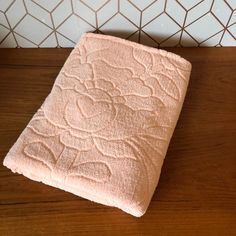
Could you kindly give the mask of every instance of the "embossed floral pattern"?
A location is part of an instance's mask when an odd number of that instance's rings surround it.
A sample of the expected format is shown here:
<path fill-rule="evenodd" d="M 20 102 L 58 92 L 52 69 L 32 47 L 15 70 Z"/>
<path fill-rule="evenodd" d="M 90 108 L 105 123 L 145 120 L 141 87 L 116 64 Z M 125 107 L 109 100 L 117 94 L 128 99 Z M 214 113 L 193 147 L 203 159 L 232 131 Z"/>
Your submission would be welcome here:
<path fill-rule="evenodd" d="M 156 186 L 169 141 L 176 123 L 186 90 L 191 65 L 183 59 L 163 51 L 149 50 L 123 40 L 120 41 L 112 37 L 87 34 L 72 52 L 57 78 L 52 90 L 42 106 L 32 119 L 22 135 L 23 142 L 10 151 L 10 155 L 16 155 L 18 151 L 26 158 L 31 160 L 41 166 L 50 179 L 77 189 L 81 188 L 89 194 L 102 199 L 97 201 L 110 205 L 117 206 L 134 215 L 140 215 L 144 213 L 149 203 Z M 88 196 L 89 199 L 95 199 Z"/>

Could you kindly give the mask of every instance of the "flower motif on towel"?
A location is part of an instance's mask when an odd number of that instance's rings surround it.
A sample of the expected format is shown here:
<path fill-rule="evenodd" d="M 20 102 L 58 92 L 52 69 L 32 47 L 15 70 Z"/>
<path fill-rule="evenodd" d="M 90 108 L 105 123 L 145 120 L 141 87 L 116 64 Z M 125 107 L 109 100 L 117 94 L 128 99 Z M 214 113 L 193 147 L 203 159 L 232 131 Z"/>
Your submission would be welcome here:
<path fill-rule="evenodd" d="M 51 175 L 56 178 L 61 175 L 65 182 L 67 178 L 82 178 L 92 182 L 105 184 L 109 181 L 113 185 L 123 185 L 118 189 L 124 189 L 125 184 L 131 184 L 134 197 L 137 192 L 146 190 L 148 196 L 150 195 L 149 184 L 157 179 L 150 179 L 150 175 L 159 177 L 158 168 L 165 155 L 161 150 L 165 150 L 168 144 L 166 139 L 173 128 L 169 115 L 171 111 L 164 112 L 170 99 L 172 103 L 176 103 L 181 95 L 178 90 L 178 86 L 170 79 L 161 74 L 161 70 L 151 68 L 156 64 L 147 52 L 144 57 L 140 57 L 138 52 L 129 47 L 126 51 L 134 59 L 130 62 L 138 71 L 132 71 L 132 66 L 125 65 L 124 61 L 115 61 L 114 57 L 109 60 L 109 49 L 100 50 L 88 54 L 82 45 L 73 51 L 59 75 L 50 94 L 38 112 L 30 122 L 28 128 L 34 133 L 44 138 L 45 142 L 34 140 L 25 146 L 24 153 L 35 160 L 40 161 L 51 171 Z M 119 175 L 130 176 L 125 182 L 119 181 Z M 122 171 L 115 166 L 124 166 Z M 162 116 L 161 123 L 159 118 L 160 112 Z M 160 99 L 166 96 L 165 102 Z M 168 84 L 162 80 L 169 80 Z M 55 150 L 61 146 L 61 150 Z M 132 173 L 128 173 L 132 167 Z M 58 145 L 53 144 L 58 141 Z"/>

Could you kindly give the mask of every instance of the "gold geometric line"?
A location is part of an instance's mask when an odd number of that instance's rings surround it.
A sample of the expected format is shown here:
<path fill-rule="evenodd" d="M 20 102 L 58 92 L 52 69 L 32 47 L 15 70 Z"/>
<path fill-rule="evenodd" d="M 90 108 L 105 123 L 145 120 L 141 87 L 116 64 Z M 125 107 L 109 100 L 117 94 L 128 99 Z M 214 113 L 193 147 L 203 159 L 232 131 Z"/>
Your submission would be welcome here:
<path fill-rule="evenodd" d="M 47 12 L 49 14 L 52 25 L 52 27 L 49 25 L 45 23 L 30 13 L 28 10 L 24 0 L 23 0 L 24 6 L 27 13 L 27 14 L 39 22 L 52 30 L 52 31 L 44 40 L 40 42 L 38 46 L 42 44 L 53 32 L 56 40 L 57 46 L 58 48 L 59 46 L 59 41 L 56 33 L 55 24 L 53 18 L 52 13 L 64 0 L 59 1 L 54 8 L 50 11 L 42 6 L 40 5 L 36 2 L 32 0 L 32 3 L 36 5 L 40 8 Z"/>
<path fill-rule="evenodd" d="M 167 0 L 165 0 L 164 7 L 164 12 L 166 12 L 167 2 Z"/>
<path fill-rule="evenodd" d="M 26 14 L 30 16 L 36 20 L 37 21 L 44 25 L 52 30 L 54 30 L 51 26 L 47 25 L 47 24 L 36 17 L 29 12 L 27 7 L 25 3 L 25 0 L 23 0 L 23 3 L 25 8 Z M 50 15 L 50 12 L 49 13 Z"/>
<path fill-rule="evenodd" d="M 96 11 L 97 12 L 104 7 L 107 3 L 111 1 L 112 0 L 109 0 L 107 1 L 99 7 Z"/>
<path fill-rule="evenodd" d="M 120 8 L 118 8 L 118 11 L 120 15 L 121 15 L 136 27 L 137 27 L 139 30 L 141 26 L 139 25 L 140 26 L 137 25 L 133 22 L 126 16 L 120 11 Z M 139 10 L 138 10 L 140 14 L 140 18 L 141 17 L 141 13 L 143 13 Z M 127 2 L 132 3 L 130 1 Z M 135 5 L 133 4 L 132 4 L 133 6 Z M 138 9 L 137 7 L 136 9 Z"/>
<path fill-rule="evenodd" d="M 223 0 L 228 6 L 232 11 L 236 9 L 233 9 L 230 4 L 228 4 L 228 2 L 224 0 Z"/>
<path fill-rule="evenodd" d="M 1 23 L 0 22 L 0 26 L 1 26 L 5 28 L 10 31 L 10 28 L 9 28 Z"/>
<path fill-rule="evenodd" d="M 128 39 L 134 35 L 138 32 L 140 31 L 138 30 L 134 32 L 130 34 L 130 35 L 125 38 L 126 39 Z"/>
<path fill-rule="evenodd" d="M 101 31 L 98 29 L 97 28 L 97 32 L 100 34 L 106 35 L 105 34 L 105 33 Z"/>
<path fill-rule="evenodd" d="M 187 12 L 186 10 L 183 24 L 181 28 L 181 32 L 178 44 L 181 45 L 183 33 L 185 26 L 188 14 L 188 10 Z"/>
<path fill-rule="evenodd" d="M 81 3 L 88 8 L 94 12 L 96 12 L 94 11 L 96 10 L 91 7 L 86 3 L 82 0 L 80 0 Z"/>
<path fill-rule="evenodd" d="M 233 12 L 235 11 L 232 11 L 226 24 L 224 28 L 224 31 L 219 41 L 220 46 L 221 44 L 226 31 L 229 31 L 227 30 L 228 26 L 228 25 L 233 15 Z"/>
<path fill-rule="evenodd" d="M 196 5 L 189 9 L 187 9 L 177 0 L 177 2 L 176 0 L 177 4 L 185 10 L 185 15 L 183 24 L 181 28 L 181 33 L 178 44 L 181 48 L 182 46 L 183 32 L 185 32 L 186 22 L 189 11 L 189 10 L 193 9 L 193 8 L 198 5 Z"/>
<path fill-rule="evenodd" d="M 164 3 L 166 3 L 164 7 L 164 12 L 168 17 L 172 19 L 172 21 L 173 21 L 181 28 L 183 27 L 169 14 L 166 10 L 167 5 L 167 1 Z"/>
<path fill-rule="evenodd" d="M 97 12 L 95 12 L 95 18 L 96 30 L 98 29 L 98 19 Z"/>
<path fill-rule="evenodd" d="M 50 11 L 49 15 L 50 13 L 50 17 L 53 27 L 53 32 L 56 39 L 57 45 L 58 48 L 59 46 L 59 41 L 56 33 L 54 20 L 52 16 L 52 14 Z"/>
<path fill-rule="evenodd" d="M 62 4 L 62 2 L 66 1 L 65 0 L 61 0 L 51 11 L 52 13 L 57 7 L 58 9 L 58 6 Z"/>
<path fill-rule="evenodd" d="M 25 1 L 23 0 L 22 1 L 22 2 L 24 6 L 26 12 L 28 15 L 28 12 Z"/>
<path fill-rule="evenodd" d="M 190 11 L 202 3 L 204 0 L 202 0 L 195 5 L 188 9 L 187 11 Z M 211 0 L 213 1 L 215 0 Z M 179 4 L 179 1 L 178 2 Z"/>
<path fill-rule="evenodd" d="M 119 15 L 123 16 L 123 17 L 137 28 L 139 28 L 139 26 L 138 26 L 134 23 L 122 13 L 123 12 L 118 11 Z"/>
<path fill-rule="evenodd" d="M 229 33 L 236 41 L 236 36 L 235 36 L 231 33 L 232 32 L 227 29 L 229 28 L 226 28 L 227 33 Z"/>
<path fill-rule="evenodd" d="M 9 20 L 7 14 L 6 16 L 6 12 L 4 12 L 4 15 L 8 24 L 9 28 L 12 33 L 14 39 L 17 46 L 18 48 L 19 46 L 17 39 L 16 39 L 14 30 L 23 19 L 25 18 L 26 14 L 20 19 L 20 22 L 19 20 L 13 28 L 12 28 Z"/>
<path fill-rule="evenodd" d="M 30 13 L 28 11 L 27 15 L 31 16 L 33 18 L 37 21 L 39 22 L 48 28 L 51 28 L 49 29 L 54 30 L 53 27 L 52 27 L 48 25 L 44 22 L 39 19 Z"/>
<path fill-rule="evenodd" d="M 16 1 L 17 0 L 13 0 L 5 10 L 5 11 L 2 12 L 6 13 L 9 9 Z"/>
<path fill-rule="evenodd" d="M 45 42 L 50 36 L 54 34 L 55 36 L 54 31 L 53 31 L 47 35 L 46 38 L 45 38 L 37 45 L 39 46 Z"/>
<path fill-rule="evenodd" d="M 177 0 L 176 1 L 187 13 L 188 10 Z"/>
<path fill-rule="evenodd" d="M 189 35 L 188 30 L 187 32 L 185 28 L 183 29 L 184 33 L 186 33 L 191 39 L 192 37 L 193 41 L 195 41 L 199 47 L 199 43 L 190 33 Z"/>
<path fill-rule="evenodd" d="M 181 29 L 177 31 L 163 40 L 160 42 L 160 46 L 162 44 L 175 35 L 182 31 Z"/>
<path fill-rule="evenodd" d="M 20 24 L 27 15 L 27 13 L 25 13 L 25 14 L 16 24 L 13 28 L 11 26 L 9 21 L 8 20 L 8 18 L 6 14 L 5 16 L 7 20 L 9 23 L 10 29 L 13 30 Z"/>
<path fill-rule="evenodd" d="M 83 19 L 81 20 L 85 22 L 93 28 L 96 29 L 96 27 L 92 24 L 90 23 L 82 17 L 76 13 L 72 14 L 76 16 L 81 19 Z"/>
<path fill-rule="evenodd" d="M 95 13 L 96 27 L 95 27 L 97 32 L 102 32 L 100 31 L 98 30 L 111 19 L 114 15 L 106 21 L 99 27 L 98 26 L 98 14 L 97 16 L 98 11 L 104 7 L 109 1 L 110 3 L 110 0 L 108 0 L 101 5 L 103 6 L 101 6 L 96 10 L 93 9 L 94 13 Z M 86 4 L 86 6 L 88 5 L 83 2 L 85 6 Z"/>
<path fill-rule="evenodd" d="M 140 18 L 139 29 L 138 42 L 139 43 L 140 43 L 141 37 L 142 21 L 143 12 L 141 10 L 140 14 Z"/>
<path fill-rule="evenodd" d="M 97 12 L 83 1 L 81 0 L 80 0 L 81 4 L 82 4 L 88 8 L 94 13 L 95 17 L 95 22 L 96 26 L 93 25 L 91 26 L 97 30 L 98 25 Z M 71 0 L 72 10 L 73 14 L 77 15 L 76 14 L 76 13 L 73 6 L 73 2 L 72 1 L 74 0 Z"/>
<path fill-rule="evenodd" d="M 50 11 L 42 6 L 36 2 L 34 1 L 36 0 L 30 0 L 37 5 L 42 9 L 48 12 L 48 13 L 52 13 L 63 1 L 64 3 L 64 0 L 62 0 L 56 4 L 56 6 Z"/>
<path fill-rule="evenodd" d="M 93 32 L 92 30 L 92 33 L 98 33 L 98 30 L 96 28 Z"/>
<path fill-rule="evenodd" d="M 211 7 L 210 5 L 210 10 L 209 11 L 211 12 L 214 4 L 215 2 L 215 0 L 212 0 Z"/>
<path fill-rule="evenodd" d="M 70 0 L 71 8 L 73 15 L 75 12 L 74 7 L 73 0 Z"/>
<path fill-rule="evenodd" d="M 171 17 L 171 20 L 175 22 L 181 29 L 182 27 L 170 14 L 169 16 L 169 12 L 168 14 L 165 10 L 164 12 L 170 19 Z"/>
<path fill-rule="evenodd" d="M 53 33 L 53 28 L 41 21 L 37 18 L 28 12 L 28 9 L 26 8 L 24 0 L 23 1 L 23 3 L 25 7 L 26 13 L 21 19 L 18 23 L 17 21 L 17 23 L 12 30 L 12 32 L 17 34 L 22 37 L 26 39 L 30 42 L 38 46 L 39 46 L 39 45 L 28 39 L 20 34 L 15 32 L 14 29 L 21 23 L 24 18 L 28 15 L 35 19 L 37 21 L 44 25 L 46 26 L 44 27 L 50 28 L 52 31 Z"/>
<path fill-rule="evenodd" d="M 86 6 L 94 12 L 96 13 L 97 12 L 102 8 L 109 2 L 111 1 L 109 0 L 108 0 L 105 2 L 96 10 L 91 7 L 86 3 L 85 4 L 84 0 L 80 0 L 80 2 Z"/>
<path fill-rule="evenodd" d="M 51 11 L 52 12 L 56 10 L 59 6 L 60 5 L 66 0 L 62 0 L 58 3 L 57 4 Z"/>
<path fill-rule="evenodd" d="M 4 40 L 11 34 L 11 31 L 9 31 L 4 38 L 0 41 L 0 46 Z M 0 25 L 1 25 L 1 24 L 0 23 Z"/>
<path fill-rule="evenodd" d="M 142 12 L 134 3 L 129 0 L 127 0 L 132 6 L 133 4 L 133 7 L 137 9 L 139 12 Z"/>
<path fill-rule="evenodd" d="M 215 19 L 220 23 L 223 28 L 227 28 L 226 27 L 218 18 L 214 13 L 215 12 L 210 12 Z"/>
<path fill-rule="evenodd" d="M 236 24 L 236 22 L 233 22 L 233 23 L 227 26 L 227 28 L 228 28 Z"/>
<path fill-rule="evenodd" d="M 205 39 L 199 43 L 199 45 L 203 44 L 203 43 L 212 38 L 218 34 L 224 31 L 224 29 L 221 29 L 221 30 L 212 35 L 206 39 Z"/>
<path fill-rule="evenodd" d="M 156 0 L 152 2 L 142 10 L 140 9 L 142 12 L 144 11 L 156 2 L 158 1 Z"/>
<path fill-rule="evenodd" d="M 91 26 L 96 29 L 97 28 L 96 15 L 96 11 L 95 13 L 94 9 L 92 9 L 89 5 L 85 4 L 82 0 L 80 0 L 81 4 L 85 6 L 91 10 L 93 11 L 91 12 L 93 12 L 95 16 L 95 20 L 96 26 L 95 26 L 91 24 L 81 17 L 79 15 L 74 9 L 72 0 L 71 1 L 72 7 L 72 11 L 74 15 L 78 16 L 87 23 L 91 25 L 89 26 Z"/>
<path fill-rule="evenodd" d="M 213 15 L 211 11 L 212 8 L 214 3 L 214 0 L 213 0 L 210 7 L 210 10 L 208 11 L 204 14 L 199 17 L 187 25 L 182 28 L 185 32 L 186 33 L 198 44 L 198 48 L 200 45 L 200 43 L 185 30 L 188 26 L 194 23 L 206 15 L 210 13 L 211 14 Z M 187 13 L 188 14 L 190 10 L 191 10 L 195 7 L 201 3 L 202 3 L 202 1 L 200 2 L 188 10 Z M 218 18 L 217 21 L 219 21 Z M 181 39 L 182 41 L 182 36 Z M 214 18 L 216 18 L 215 16 Z"/>
<path fill-rule="evenodd" d="M 225 28 L 229 27 L 229 24 L 232 17 L 234 13 L 234 11 L 232 11 L 227 22 L 225 26 Z M 230 25 L 230 26 L 236 23 L 235 21 L 234 23 Z"/>
<path fill-rule="evenodd" d="M 186 10 L 185 7 L 180 3 L 178 3 L 180 2 L 176 0 L 176 3 L 186 12 L 188 12 L 187 8 Z"/>
<path fill-rule="evenodd" d="M 145 34 L 145 35 L 151 39 L 159 46 L 159 42 L 158 42 L 151 36 L 142 29 L 141 32 Z"/>
<path fill-rule="evenodd" d="M 104 26 L 104 25 L 118 14 L 120 13 L 117 12 L 113 15 L 101 25 L 97 28 L 99 29 Z"/>
<path fill-rule="evenodd" d="M 13 33 L 23 38 L 27 41 L 28 41 L 38 47 L 38 45 L 29 39 L 22 35 L 16 32 Z"/>
<path fill-rule="evenodd" d="M 209 11 L 208 11 L 196 19 L 192 22 L 186 25 L 185 28 L 194 23 L 205 16 L 209 13 L 211 12 Z"/>
<path fill-rule="evenodd" d="M 42 6 L 38 4 L 38 3 L 33 0 L 30 1 L 32 2 L 39 7 L 49 13 L 50 13 L 50 11 Z M 63 0 L 60 2 L 65 1 Z"/>
<path fill-rule="evenodd" d="M 86 4 L 84 0 L 81 0 L 81 3 L 87 7 L 95 13 L 96 25 L 90 23 L 82 17 L 76 13 L 74 13 L 73 5 L 73 1 L 70 0 L 72 9 L 72 14 L 65 18 L 56 28 L 52 14 L 52 12 L 65 0 L 62 0 L 50 11 L 46 9 L 33 0 L 31 1 L 42 9 L 49 13 L 52 23 L 52 27 L 43 22 L 39 19 L 30 13 L 29 13 L 26 5 L 25 0 L 22 0 L 26 13 L 16 24 L 12 29 L 6 13 L 17 0 L 13 0 L 11 4 L 6 8 L 4 12 L 0 10 L 2 12 L 3 12 L 10 28 L 9 29 L 5 26 L 1 24 L 3 27 L 9 30 L 7 34 L 4 38 L 0 43 L 2 43 L 8 35 L 12 34 L 17 45 L 19 48 L 19 45 L 14 34 L 18 35 L 33 44 L 38 46 L 44 42 L 48 37 L 54 33 L 57 41 L 57 46 L 59 46 L 59 41 L 57 37 L 57 33 L 61 35 L 73 43 L 75 43 L 60 32 L 56 31 L 67 19 L 73 15 L 79 18 L 85 22 L 93 28 L 99 33 L 104 33 L 99 29 L 102 27 L 109 21 L 117 15 L 119 14 L 137 28 L 138 30 L 133 33 L 127 37 L 127 39 L 138 32 L 138 42 L 142 41 L 141 40 L 141 34 L 142 32 L 151 39 L 159 46 L 170 38 L 177 34 L 181 32 L 179 43 L 182 41 L 183 35 L 183 31 L 196 42 L 199 46 L 203 43 L 221 32 L 223 32 L 218 44 L 216 44 L 222 46 L 221 43 L 226 31 L 235 39 L 235 36 L 227 29 L 236 23 L 235 21 L 229 25 L 229 23 L 235 10 L 230 6 L 226 0 L 223 0 L 231 10 L 231 13 L 226 24 L 223 24 L 218 18 L 212 10 L 214 4 L 214 0 L 212 1 L 211 5 L 210 10 L 199 17 L 189 24 L 185 25 L 189 11 L 190 11 L 197 6 L 205 0 L 200 1 L 189 9 L 188 10 L 180 3 L 181 1 L 176 0 L 180 7 L 182 7 L 186 12 L 183 24 L 180 25 L 173 17 L 166 12 L 167 0 L 165 2 L 164 11 L 159 14 L 147 23 L 142 26 L 143 17 L 142 13 L 158 0 L 153 1 L 147 6 L 142 10 L 134 4 L 131 0 L 127 0 L 130 4 L 140 12 L 139 19 L 139 25 L 137 25 L 133 22 L 125 15 L 120 11 L 120 0 L 117 1 L 118 5 L 118 11 L 107 20 L 98 28 L 98 17 L 97 12 L 106 5 L 110 1 L 108 0 L 100 7 L 96 10 Z M 15 29 L 22 21 L 27 15 L 31 16 L 33 18 L 44 25 L 53 31 L 43 40 L 38 45 L 33 42 L 15 31 Z M 162 15 L 162 14 L 166 14 L 170 19 L 178 25 L 181 29 L 163 40 L 159 43 L 147 33 L 142 29 L 145 27 L 156 19 Z M 200 42 L 199 42 L 191 35 L 185 30 L 188 26 L 194 23 L 208 14 L 209 12 L 218 22 L 218 23 L 224 28 Z"/>
<path fill-rule="evenodd" d="M 120 1 L 118 0 L 118 11 L 110 18 L 106 21 L 99 27 L 97 27 L 97 30 L 100 30 L 102 32 L 100 29 L 108 22 L 117 15 L 120 15 L 128 21 L 137 28 L 140 29 L 138 28 L 140 27 L 135 24 L 128 18 L 120 11 Z M 133 34 L 132 32 L 131 36 Z M 130 37 L 129 35 L 128 37 Z"/>
<path fill-rule="evenodd" d="M 117 5 L 118 9 L 118 12 L 120 12 L 120 0 L 117 0 L 118 7 Z"/>
<path fill-rule="evenodd" d="M 73 43 L 74 44 L 76 44 L 76 42 L 75 42 L 63 34 L 58 31 L 56 31 L 56 33 L 62 36 L 68 40 L 69 41 Z"/>
<path fill-rule="evenodd" d="M 72 13 L 68 15 L 56 28 L 55 26 L 55 30 L 56 30 L 63 24 L 72 16 L 73 16 L 73 13 Z"/>
<path fill-rule="evenodd" d="M 164 11 L 162 12 L 156 16 L 151 20 L 142 26 L 142 28 L 146 27 L 146 26 L 155 20 L 163 14 L 165 14 Z"/>
<path fill-rule="evenodd" d="M 55 34 L 58 34 L 62 36 L 74 44 L 77 43 L 73 41 L 69 38 L 63 34 L 58 31 L 58 28 L 67 21 L 70 17 L 74 15 L 72 12 L 71 14 L 64 19 L 55 29 L 54 32 L 55 30 Z"/>

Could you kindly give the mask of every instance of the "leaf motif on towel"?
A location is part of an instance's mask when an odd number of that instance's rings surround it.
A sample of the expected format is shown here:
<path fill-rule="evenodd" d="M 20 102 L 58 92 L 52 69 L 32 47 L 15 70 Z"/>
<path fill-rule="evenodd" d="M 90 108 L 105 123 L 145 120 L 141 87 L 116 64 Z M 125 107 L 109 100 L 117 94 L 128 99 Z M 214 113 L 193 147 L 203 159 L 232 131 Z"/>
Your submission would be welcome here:
<path fill-rule="evenodd" d="M 87 64 L 82 64 L 75 67 L 72 67 L 69 72 L 69 75 L 71 75 L 78 78 L 83 81 L 83 80 L 87 80 L 92 79 L 93 75 L 93 71 L 92 70 L 91 65 L 86 63 Z"/>
<path fill-rule="evenodd" d="M 64 129 L 59 127 L 58 127 L 50 122 L 44 117 L 40 118 L 35 118 L 31 120 L 28 126 L 30 128 L 35 132 L 40 135 L 47 137 L 54 136 L 58 135 L 64 131 Z"/>
<path fill-rule="evenodd" d="M 152 56 L 149 52 L 134 48 L 133 51 L 133 55 L 135 59 L 136 60 L 145 67 L 146 70 L 148 70 L 152 68 L 153 62 Z"/>
<path fill-rule="evenodd" d="M 124 83 L 119 83 L 117 86 L 117 88 L 121 91 L 121 95 L 134 95 L 138 97 L 150 97 L 152 93 L 150 87 L 146 86 L 142 80 L 136 77 L 132 77 L 128 80 L 123 82 Z"/>
<path fill-rule="evenodd" d="M 160 86 L 166 93 L 167 94 L 171 97 L 176 100 L 178 100 L 180 96 L 180 93 L 178 88 L 172 79 L 167 76 L 163 74 L 157 73 L 159 74 L 155 74 L 156 78 L 158 81 L 160 85 Z"/>
<path fill-rule="evenodd" d="M 115 47 L 111 46 L 109 48 L 101 50 L 98 50 L 92 53 L 88 54 L 88 62 L 90 62 L 94 65 L 98 59 L 102 59 L 103 61 L 107 61 L 111 67 L 121 70 L 123 69 L 122 75 L 126 69 L 132 71 L 135 76 L 139 76 L 139 75 L 144 73 L 145 69 L 143 65 L 137 61 L 133 59 L 133 48 L 125 45 L 123 45 L 124 49 L 125 50 L 119 50 L 117 51 Z M 128 64 L 126 58 L 130 58 L 133 60 L 130 60 Z M 105 68 L 101 68 L 102 71 Z M 106 75 L 110 75 L 108 74 L 103 74 Z M 132 69 L 135 68 L 135 70 Z"/>
<path fill-rule="evenodd" d="M 126 142 L 123 140 L 107 140 L 100 137 L 93 137 L 94 142 L 96 147 L 102 154 L 115 158 L 125 158 L 136 159 L 131 146 Z"/>
<path fill-rule="evenodd" d="M 49 147 L 44 143 L 40 141 L 33 142 L 26 145 L 24 149 L 24 153 L 28 156 L 36 160 L 41 162 L 47 166 L 48 168 L 52 169 L 56 162 L 55 154 L 52 151 L 50 147 Z"/>
<path fill-rule="evenodd" d="M 88 151 L 92 148 L 93 144 L 93 141 L 91 137 L 84 137 L 86 138 L 77 137 L 74 135 L 70 133 L 72 132 L 66 131 L 60 135 L 60 140 L 66 147 L 70 147 L 78 150 L 79 151 Z"/>
<path fill-rule="evenodd" d="M 82 177 L 96 182 L 100 182 L 103 183 L 108 181 L 111 175 L 111 171 L 107 164 L 103 162 L 95 161 L 97 162 L 88 161 L 87 162 L 81 163 L 78 165 L 71 168 L 68 173 L 69 176 L 73 176 Z"/>
<path fill-rule="evenodd" d="M 132 109 L 137 111 L 138 110 L 154 111 L 157 107 L 164 107 L 164 103 L 161 100 L 161 99 L 155 97 L 151 97 L 151 96 L 146 98 L 146 97 L 137 96 L 131 95 L 128 95 L 124 96 L 126 102 L 124 103 Z"/>
<path fill-rule="evenodd" d="M 62 73 L 59 74 L 57 79 L 55 83 L 55 85 L 62 89 L 63 90 L 69 89 L 73 90 L 75 89 L 80 92 L 85 92 L 86 90 L 86 88 L 84 84 L 79 81 L 76 77 L 67 76 L 66 74 L 62 72 Z"/>

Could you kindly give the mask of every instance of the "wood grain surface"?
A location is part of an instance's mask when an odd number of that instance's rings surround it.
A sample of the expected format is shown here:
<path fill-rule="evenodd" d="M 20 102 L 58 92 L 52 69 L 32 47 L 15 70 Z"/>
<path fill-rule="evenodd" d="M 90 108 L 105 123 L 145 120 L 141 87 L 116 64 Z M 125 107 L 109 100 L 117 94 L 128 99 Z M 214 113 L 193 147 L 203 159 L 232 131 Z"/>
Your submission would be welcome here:
<path fill-rule="evenodd" d="M 41 235 L 141 235 L 161 235 L 236 236 L 236 48 L 173 48 L 168 49 L 181 55 L 192 62 L 193 68 L 189 87 L 182 112 L 165 160 L 159 184 L 147 213 L 141 218 L 135 218 L 117 209 L 97 204 L 49 186 L 32 181 L 18 174 L 14 174 L 1 164 L 0 169 L 0 235 L 28 236 Z M 57 75 L 71 50 L 67 49 L 0 49 L 0 158 L 2 163 L 4 157 L 32 116 L 40 106 L 49 92 Z"/>

